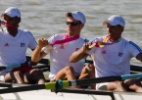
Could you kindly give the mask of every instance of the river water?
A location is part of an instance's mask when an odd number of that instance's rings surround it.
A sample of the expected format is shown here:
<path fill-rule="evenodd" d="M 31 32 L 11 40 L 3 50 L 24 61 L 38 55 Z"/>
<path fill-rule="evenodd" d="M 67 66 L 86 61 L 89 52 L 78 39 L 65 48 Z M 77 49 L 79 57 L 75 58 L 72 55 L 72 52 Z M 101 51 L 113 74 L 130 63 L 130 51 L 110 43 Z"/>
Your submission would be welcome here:
<path fill-rule="evenodd" d="M 134 41 L 137 44 L 141 47 L 142 47 L 142 8 L 142 0 L 0 0 L 0 14 L 2 14 L 6 8 L 13 6 L 17 7 L 21 10 L 22 16 L 22 22 L 20 23 L 20 27 L 24 29 L 27 29 L 31 31 L 36 39 L 43 37 L 48 37 L 52 34 L 59 33 L 65 33 L 66 31 L 66 26 L 65 22 L 66 20 L 65 13 L 69 11 L 73 11 L 78 10 L 82 11 L 86 16 L 87 20 L 86 24 L 83 30 L 81 35 L 86 38 L 91 39 L 96 36 L 106 35 L 105 34 L 105 28 L 102 24 L 103 21 L 109 17 L 109 16 L 114 14 L 121 15 L 125 18 L 126 22 L 126 27 L 124 32 L 123 35 L 126 39 Z M 136 59 L 132 59 L 131 63 L 137 64 L 141 64 L 140 62 L 135 60 Z M 31 51 L 27 50 L 27 55 L 31 55 Z"/>

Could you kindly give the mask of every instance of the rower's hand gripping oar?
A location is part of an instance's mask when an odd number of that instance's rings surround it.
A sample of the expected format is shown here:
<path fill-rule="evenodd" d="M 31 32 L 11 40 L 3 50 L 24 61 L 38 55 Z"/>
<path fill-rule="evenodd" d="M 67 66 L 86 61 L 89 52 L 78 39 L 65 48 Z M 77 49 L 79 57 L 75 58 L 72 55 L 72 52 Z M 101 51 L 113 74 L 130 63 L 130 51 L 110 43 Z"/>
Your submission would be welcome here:
<path fill-rule="evenodd" d="M 81 85 L 94 83 L 109 82 L 118 80 L 123 81 L 121 80 L 136 78 L 140 78 L 142 77 L 142 73 L 138 74 L 127 75 L 115 76 L 111 76 L 99 78 L 88 79 L 80 80 L 74 80 L 70 81 L 66 80 L 62 81 L 63 80 L 59 80 L 55 82 L 46 82 L 45 84 L 37 85 L 39 84 L 33 85 L 24 86 L 16 87 L 8 88 L 0 89 L 0 94 L 7 93 L 16 92 L 27 91 L 41 89 L 48 89 L 57 90 L 55 91 L 61 90 L 65 88 L 67 88 L 71 86 L 77 85 Z"/>

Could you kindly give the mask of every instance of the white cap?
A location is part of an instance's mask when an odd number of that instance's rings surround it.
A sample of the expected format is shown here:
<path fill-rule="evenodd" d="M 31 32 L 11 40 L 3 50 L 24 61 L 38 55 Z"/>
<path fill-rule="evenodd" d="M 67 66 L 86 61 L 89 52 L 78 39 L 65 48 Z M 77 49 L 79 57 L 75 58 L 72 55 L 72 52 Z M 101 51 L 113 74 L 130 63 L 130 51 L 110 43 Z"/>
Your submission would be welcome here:
<path fill-rule="evenodd" d="M 85 16 L 82 12 L 78 11 L 73 11 L 75 12 L 71 12 L 72 15 L 75 20 L 81 21 L 82 24 L 85 24 L 86 20 Z"/>
<path fill-rule="evenodd" d="M 4 13 L 9 16 L 11 17 L 15 17 L 18 16 L 16 17 L 21 17 L 21 14 L 19 9 L 15 7 L 8 7 L 10 8 L 6 9 Z"/>
<path fill-rule="evenodd" d="M 125 27 L 125 21 L 122 16 L 118 15 L 113 15 L 111 16 L 107 19 L 107 21 L 108 23 L 113 26 L 119 25 L 123 27 Z"/>

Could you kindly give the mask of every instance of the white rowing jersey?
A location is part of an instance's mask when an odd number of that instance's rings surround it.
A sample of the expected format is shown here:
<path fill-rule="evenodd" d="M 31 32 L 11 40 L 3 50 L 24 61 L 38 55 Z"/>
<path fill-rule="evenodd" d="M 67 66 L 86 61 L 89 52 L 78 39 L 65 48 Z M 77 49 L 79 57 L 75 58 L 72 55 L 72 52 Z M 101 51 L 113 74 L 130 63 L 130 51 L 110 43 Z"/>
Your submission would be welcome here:
<path fill-rule="evenodd" d="M 18 29 L 18 32 L 16 36 L 14 37 L 8 33 L 6 29 L 5 28 L 4 32 L 0 32 L 0 66 L 6 66 L 14 64 L 24 63 L 26 60 L 26 52 L 27 48 L 34 49 L 36 48 L 37 44 L 36 40 L 35 39 L 32 34 L 28 31 L 24 31 L 20 29 Z"/>
<path fill-rule="evenodd" d="M 84 62 L 80 61 L 81 62 L 71 63 L 69 62 L 69 58 L 73 52 L 79 49 L 80 48 L 81 48 L 85 41 L 86 40 L 80 37 L 78 39 L 62 44 L 58 44 L 54 45 L 52 51 L 50 53 L 50 71 L 49 78 L 50 78 L 54 77 L 57 73 L 57 72 L 63 68 L 68 65 L 71 65 L 74 69 L 76 73 L 76 76 L 80 74 L 81 71 L 84 66 Z M 62 40 L 64 39 L 64 35 L 62 34 L 58 34 L 51 36 L 48 40 L 50 44 L 51 44 L 58 40 Z"/>
<path fill-rule="evenodd" d="M 123 38 L 121 38 L 118 42 L 114 43 L 111 43 L 109 40 L 105 42 L 110 43 L 110 45 L 103 45 L 105 46 L 101 48 L 99 47 L 94 47 L 89 51 L 88 52 L 89 54 L 93 54 L 94 56 L 94 65 L 96 69 L 95 72 L 96 70 L 96 77 L 114 76 L 117 76 L 126 74 L 130 74 L 130 61 L 132 57 L 136 57 L 141 51 L 141 49 L 135 44 L 131 41 L 128 41 Z M 98 42 L 99 41 L 103 41 L 104 39 L 104 37 L 99 37 L 101 38 L 96 38 Z"/>

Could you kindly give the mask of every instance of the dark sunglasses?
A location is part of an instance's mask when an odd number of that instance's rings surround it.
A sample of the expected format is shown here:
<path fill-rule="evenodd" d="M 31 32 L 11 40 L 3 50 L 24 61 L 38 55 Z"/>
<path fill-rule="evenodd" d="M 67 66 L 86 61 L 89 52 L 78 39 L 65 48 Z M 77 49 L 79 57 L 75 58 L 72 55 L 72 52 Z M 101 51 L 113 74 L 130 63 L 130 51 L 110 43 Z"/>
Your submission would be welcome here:
<path fill-rule="evenodd" d="M 76 26 L 82 23 L 80 22 L 66 22 L 67 25 Z"/>

